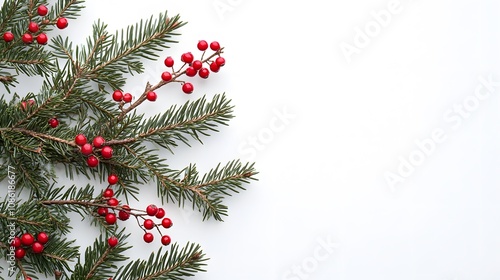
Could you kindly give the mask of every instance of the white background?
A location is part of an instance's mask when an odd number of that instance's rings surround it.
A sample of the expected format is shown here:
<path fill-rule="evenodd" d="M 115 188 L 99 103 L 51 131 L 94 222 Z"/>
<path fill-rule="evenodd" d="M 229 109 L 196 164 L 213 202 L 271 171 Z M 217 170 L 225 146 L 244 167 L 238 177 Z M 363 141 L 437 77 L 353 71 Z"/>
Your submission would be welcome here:
<path fill-rule="evenodd" d="M 500 82 L 500 3 L 494 0 L 472 1 L 387 0 L 329 1 L 198 0 L 180 1 L 89 0 L 82 18 L 63 31 L 76 42 L 84 42 L 93 22 L 101 17 L 112 31 L 166 10 L 189 22 L 181 31 L 179 42 L 161 56 L 177 56 L 186 51 L 196 51 L 197 40 L 218 40 L 226 48 L 227 66 L 206 81 L 195 81 L 195 92 L 188 97 L 175 87 L 159 91 L 158 102 L 142 106 L 147 113 L 161 112 L 171 104 L 225 91 L 233 101 L 236 117 L 227 128 L 191 148 L 181 147 L 172 155 L 164 154 L 176 169 L 195 161 L 202 172 L 234 158 L 257 162 L 259 181 L 252 183 L 247 191 L 228 199 L 229 215 L 223 224 L 213 221 L 201 222 L 201 215 L 167 204 L 167 211 L 175 224 L 170 232 L 174 242 L 199 242 L 210 258 L 208 273 L 198 275 L 195 279 L 326 279 L 353 280 L 369 279 L 392 280 L 491 280 L 500 278 L 500 193 L 498 172 L 500 151 L 499 109 L 500 86 L 496 85 L 488 96 L 479 100 L 474 95 L 476 88 L 481 86 L 480 77 Z M 127 88 L 139 95 L 146 81 L 157 82 L 164 66 L 162 60 L 149 63 L 145 74 L 130 79 Z M 126 225 L 132 234 L 133 257 L 147 257 L 158 245 L 145 245 L 133 222 Z M 444 139 L 424 155 L 417 143 L 431 138 L 435 129 L 442 132 Z M 96 232 L 84 232 L 76 219 L 74 235 L 84 247 L 92 242 Z M 143 196 L 137 206 L 156 202 L 153 185 L 144 187 Z M 410 174 L 398 174 L 401 165 L 417 154 L 421 155 Z M 399 8 L 381 25 L 374 16 L 392 5 Z M 384 176 L 390 171 L 404 180 L 391 188 Z M 358 50 L 347 57 L 340 47 L 347 44 Z M 462 117 L 453 110 L 465 102 L 468 109 Z M 372 32 L 368 43 L 358 41 L 367 28 Z"/>

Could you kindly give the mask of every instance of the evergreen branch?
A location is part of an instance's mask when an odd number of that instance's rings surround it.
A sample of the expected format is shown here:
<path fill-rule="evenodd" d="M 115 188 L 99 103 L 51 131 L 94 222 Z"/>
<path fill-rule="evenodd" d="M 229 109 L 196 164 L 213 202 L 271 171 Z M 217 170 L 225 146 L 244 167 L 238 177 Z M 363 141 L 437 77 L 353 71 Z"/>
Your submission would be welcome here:
<path fill-rule="evenodd" d="M 155 279 L 170 280 L 177 280 L 182 279 L 185 277 L 194 276 L 194 273 L 205 271 L 203 267 L 207 265 L 204 263 L 208 260 L 202 251 L 200 246 L 196 244 L 188 243 L 184 248 L 180 249 L 178 244 L 174 243 L 168 252 L 163 252 L 161 248 L 156 254 L 153 253 L 147 261 L 143 260 L 136 260 L 119 269 L 113 279 L 126 279 L 149 280 Z"/>
<path fill-rule="evenodd" d="M 0 133 L 7 132 L 16 132 L 24 134 L 41 140 L 48 140 L 57 142 L 62 143 L 71 147 L 77 148 L 79 147 L 74 141 L 70 141 L 52 136 L 47 134 L 37 132 L 23 128 L 14 127 L 12 128 L 0 128 Z M 37 149 L 35 152 L 39 153 L 42 151 Z"/>
<path fill-rule="evenodd" d="M 82 0 L 59 0 L 54 7 L 50 14 L 50 18 L 52 18 L 56 19 L 60 17 L 64 17 L 70 19 L 75 19 L 78 14 L 84 7 L 83 4 L 86 1 Z"/>

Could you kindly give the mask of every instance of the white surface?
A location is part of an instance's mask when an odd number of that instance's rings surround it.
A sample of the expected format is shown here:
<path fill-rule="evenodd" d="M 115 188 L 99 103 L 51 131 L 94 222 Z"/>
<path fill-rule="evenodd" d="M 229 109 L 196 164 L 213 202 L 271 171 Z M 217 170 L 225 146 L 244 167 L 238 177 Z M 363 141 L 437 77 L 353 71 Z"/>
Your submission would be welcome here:
<path fill-rule="evenodd" d="M 210 258 L 208 271 L 195 279 L 324 279 L 353 280 L 369 279 L 392 280 L 491 280 L 500 278 L 500 193 L 498 171 L 500 167 L 499 124 L 500 85 L 494 88 L 495 92 L 478 102 L 478 107 L 458 125 L 457 114 L 448 112 L 455 105 L 470 101 L 482 77 L 500 81 L 500 59 L 499 2 L 494 0 L 474 1 L 313 1 L 213 0 L 171 1 L 91 0 L 79 25 L 71 23 L 68 31 L 76 41 L 85 39 L 78 34 L 91 34 L 90 23 L 101 17 L 112 30 L 165 10 L 181 15 L 188 25 L 181 29 L 180 43 L 164 53 L 178 56 L 185 51 L 194 51 L 198 39 L 219 40 L 226 48 L 227 66 L 188 97 L 174 90 L 147 109 L 161 111 L 165 104 L 225 91 L 236 106 L 236 118 L 218 134 L 191 148 L 180 148 L 172 158 L 172 166 L 181 168 L 190 162 L 197 162 L 201 171 L 235 158 L 257 162 L 260 180 L 249 186 L 249 190 L 228 200 L 230 214 L 224 223 L 201 222 L 201 216 L 169 206 L 169 211 L 175 225 L 171 232 L 174 240 L 200 242 Z M 432 137 L 435 128 L 442 132 L 444 138 L 403 182 L 391 188 L 384 179 L 387 172 L 396 173 L 402 158 L 406 160 L 419 149 L 416 142 Z M 392 5 L 399 6 L 385 26 L 348 62 L 341 49 L 343 43 L 355 45 L 356 29 L 373 25 L 374 16 Z M 151 72 L 129 81 L 129 88 L 143 88 L 144 82 L 159 78 L 162 61 L 151 63 Z M 156 246 L 146 246 L 138 233 L 130 239 L 135 244 L 134 256 L 147 256 Z M 154 200 L 153 192 L 139 202 L 145 205 Z M 230 10 L 217 12 L 214 5 L 226 5 Z M 84 235 L 79 231 L 75 236 L 85 243 Z"/>

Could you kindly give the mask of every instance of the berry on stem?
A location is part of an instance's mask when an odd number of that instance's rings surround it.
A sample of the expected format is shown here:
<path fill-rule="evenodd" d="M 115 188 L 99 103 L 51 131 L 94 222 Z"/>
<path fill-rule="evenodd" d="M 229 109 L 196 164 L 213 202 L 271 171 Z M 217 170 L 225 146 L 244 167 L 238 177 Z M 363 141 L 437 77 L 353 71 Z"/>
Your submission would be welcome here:
<path fill-rule="evenodd" d="M 194 62 L 193 60 L 192 66 L 196 71 L 200 70 L 203 66 L 203 63 L 199 60 L 195 60 Z"/>
<path fill-rule="evenodd" d="M 57 118 L 50 118 L 48 122 L 50 127 L 55 128 L 59 125 L 59 120 L 58 122 Z"/>
<path fill-rule="evenodd" d="M 168 57 L 164 60 L 164 64 L 168 67 L 173 67 L 174 63 L 174 59 L 170 56 Z"/>
<path fill-rule="evenodd" d="M 116 215 L 113 213 L 108 213 L 105 217 L 106 222 L 111 225 L 115 224 L 117 220 Z"/>
<path fill-rule="evenodd" d="M 172 74 L 170 72 L 166 71 L 162 73 L 161 77 L 163 81 L 167 82 L 171 80 L 172 78 Z"/>
<path fill-rule="evenodd" d="M 220 44 L 216 41 L 214 41 L 210 43 L 210 46 L 211 50 L 216 51 L 218 51 L 220 48 Z"/>
<path fill-rule="evenodd" d="M 204 51 L 207 50 L 209 45 L 208 45 L 207 41 L 203 40 L 199 40 L 201 41 L 198 41 L 197 47 L 200 51 Z"/>
<path fill-rule="evenodd" d="M 58 18 L 56 24 L 57 28 L 62 29 L 66 28 L 68 25 L 68 20 L 66 18 L 62 17 L 60 18 Z"/>
<path fill-rule="evenodd" d="M 14 237 L 14 238 L 11 243 L 10 245 L 16 248 L 21 247 L 22 243 L 21 244 L 21 239 L 18 237 Z"/>
<path fill-rule="evenodd" d="M 8 31 L 4 33 L 3 36 L 3 40 L 6 42 L 10 42 L 14 40 L 14 37 L 13 33 L 12 33 Z"/>
<path fill-rule="evenodd" d="M 110 247 L 114 247 L 118 245 L 118 239 L 115 237 L 113 236 L 108 239 L 108 244 Z"/>
<path fill-rule="evenodd" d="M 82 146 L 87 143 L 87 138 L 82 134 L 78 134 L 75 138 L 75 143 L 80 146 Z"/>
<path fill-rule="evenodd" d="M 24 35 L 23 33 L 22 40 L 25 44 L 31 44 L 33 41 L 33 36 L 31 34 L 27 33 L 25 33 Z"/>
<path fill-rule="evenodd" d="M 192 53 L 188 52 L 181 55 L 181 61 L 185 62 L 186 63 L 192 63 L 194 59 L 194 57 Z"/>
<path fill-rule="evenodd" d="M 96 136 L 93 140 L 93 146 L 96 148 L 102 148 L 103 144 L 105 143 L 105 139 L 101 136 Z"/>
<path fill-rule="evenodd" d="M 39 31 L 39 25 L 35 22 L 30 22 L 28 26 L 28 29 L 31 33 L 35 33 Z"/>
<path fill-rule="evenodd" d="M 103 197 L 108 198 L 112 198 L 114 194 L 114 191 L 112 189 L 108 188 L 103 192 Z M 109 206 L 109 202 L 108 200 L 108 204 Z"/>
<path fill-rule="evenodd" d="M 99 163 L 99 161 L 94 155 L 90 155 L 87 159 L 87 165 L 92 168 L 97 167 Z"/>
<path fill-rule="evenodd" d="M 92 155 L 93 149 L 93 148 L 91 144 L 87 143 L 86 143 L 82 146 L 81 147 L 81 153 L 86 156 L 90 155 L 91 153 Z"/>
<path fill-rule="evenodd" d="M 44 45 L 47 44 L 48 40 L 48 38 L 46 34 L 44 33 L 40 33 L 36 38 L 38 44 Z"/>
<path fill-rule="evenodd" d="M 210 71 L 206 68 L 201 68 L 199 71 L 199 76 L 202 78 L 207 79 L 209 77 Z"/>
<path fill-rule="evenodd" d="M 216 64 L 220 67 L 224 66 L 225 64 L 225 59 L 222 57 L 218 57 L 215 61 Z"/>
<path fill-rule="evenodd" d="M 19 248 L 15 250 L 15 257 L 18 259 L 22 259 L 26 254 L 25 250 L 23 248 Z"/>
<path fill-rule="evenodd" d="M 123 100 L 123 92 L 119 90 L 115 90 L 112 95 L 113 100 L 119 102 Z"/>
<path fill-rule="evenodd" d="M 110 197 L 107 203 L 110 206 L 117 206 L 119 205 L 119 201 L 115 198 L 111 197 L 111 199 Z"/>
<path fill-rule="evenodd" d="M 125 93 L 123 96 L 123 101 L 126 103 L 130 103 L 132 101 L 133 97 L 130 93 Z"/>
<path fill-rule="evenodd" d="M 128 205 L 124 205 L 122 206 L 123 210 L 120 210 L 118 216 L 119 214 L 119 219 L 123 221 L 128 220 L 130 217 L 130 207 Z"/>
<path fill-rule="evenodd" d="M 34 236 L 33 235 L 29 233 L 26 233 L 21 236 L 21 243 L 26 246 L 28 246 L 32 245 L 35 240 Z"/>
<path fill-rule="evenodd" d="M 42 245 L 40 242 L 34 242 L 32 245 L 32 247 L 33 253 L 38 254 L 42 253 L 44 249 L 43 243 Z"/>
<path fill-rule="evenodd" d="M 161 242 L 162 244 L 166 246 L 170 244 L 171 243 L 171 239 L 168 235 L 164 235 L 163 237 L 162 235 Z"/>
<path fill-rule="evenodd" d="M 117 184 L 119 179 L 117 175 L 115 174 L 110 174 L 108 177 L 108 183 L 111 185 Z"/>
<path fill-rule="evenodd" d="M 162 219 L 165 215 L 166 214 L 164 209 L 162 208 L 158 208 L 158 211 L 155 216 L 157 217 L 155 218 Z"/>
<path fill-rule="evenodd" d="M 151 243 L 154 239 L 154 238 L 153 234 L 149 233 L 145 233 L 143 237 L 143 240 L 147 243 Z"/>
<path fill-rule="evenodd" d="M 146 96 L 147 100 L 152 101 L 152 102 L 156 101 L 157 98 L 157 94 L 155 92 L 151 91 L 149 92 L 148 92 Z"/>
<path fill-rule="evenodd" d="M 189 77 L 193 77 L 197 74 L 197 70 L 193 67 L 191 66 L 187 68 L 186 71 L 186 75 Z"/>
<path fill-rule="evenodd" d="M 215 73 L 216 73 L 220 70 L 220 66 L 215 62 L 212 62 L 210 65 L 210 70 Z"/>
<path fill-rule="evenodd" d="M 113 149 L 109 146 L 104 146 L 101 151 L 101 154 L 103 158 L 107 159 L 111 159 L 113 154 Z"/>
<path fill-rule="evenodd" d="M 146 207 L 146 213 L 150 216 L 154 216 L 156 215 L 158 211 L 158 207 L 156 205 L 152 204 L 151 204 Z"/>
<path fill-rule="evenodd" d="M 146 219 L 143 223 L 144 227 L 149 230 L 154 228 L 155 224 L 151 219 Z"/>
<path fill-rule="evenodd" d="M 162 226 L 165 228 L 170 228 L 173 224 L 171 220 L 172 219 L 166 218 L 165 217 L 162 221 Z"/>
<path fill-rule="evenodd" d="M 37 236 L 37 241 L 43 244 L 45 244 L 49 241 L 49 237 L 47 233 L 43 232 L 40 232 Z"/>
<path fill-rule="evenodd" d="M 193 92 L 194 88 L 194 87 L 191 83 L 187 82 L 182 85 L 182 89 L 184 93 L 189 94 Z"/>
<path fill-rule="evenodd" d="M 41 16 L 46 16 L 48 13 L 48 8 L 44 5 L 40 5 L 37 10 L 38 15 Z"/>
<path fill-rule="evenodd" d="M 104 216 L 108 214 L 108 209 L 104 207 L 99 207 L 97 211 L 97 212 L 100 216 Z"/>

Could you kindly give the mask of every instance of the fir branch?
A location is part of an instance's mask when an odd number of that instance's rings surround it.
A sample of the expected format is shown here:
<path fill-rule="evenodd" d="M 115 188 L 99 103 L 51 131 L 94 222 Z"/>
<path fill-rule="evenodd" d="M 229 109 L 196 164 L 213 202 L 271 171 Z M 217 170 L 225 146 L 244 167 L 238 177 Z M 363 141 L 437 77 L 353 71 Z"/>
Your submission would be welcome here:
<path fill-rule="evenodd" d="M 126 279 L 149 280 L 155 279 L 172 280 L 177 280 L 192 276 L 198 272 L 204 272 L 205 263 L 208 259 L 206 258 L 199 245 L 191 243 L 187 243 L 185 247 L 179 249 L 179 245 L 174 243 L 169 251 L 163 252 L 161 248 L 156 254 L 153 253 L 147 261 L 143 260 L 136 260 L 119 269 L 113 279 Z"/>

